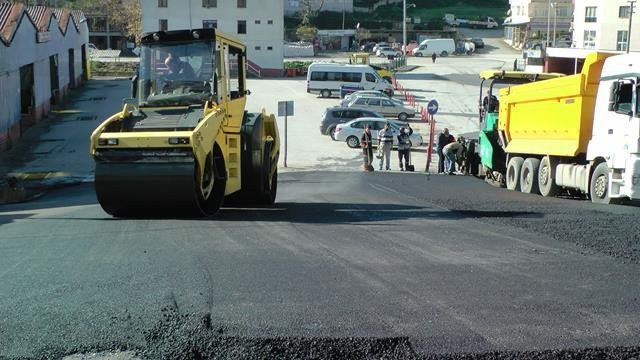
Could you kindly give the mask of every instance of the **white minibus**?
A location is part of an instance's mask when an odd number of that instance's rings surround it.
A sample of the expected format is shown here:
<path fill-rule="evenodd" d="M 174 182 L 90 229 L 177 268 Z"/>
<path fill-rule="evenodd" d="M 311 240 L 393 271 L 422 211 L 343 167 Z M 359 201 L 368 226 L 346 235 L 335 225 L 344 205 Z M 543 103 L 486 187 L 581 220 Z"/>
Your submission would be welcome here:
<path fill-rule="evenodd" d="M 332 63 L 313 63 L 308 67 L 307 80 L 307 92 L 320 94 L 323 97 L 340 96 L 340 92 L 341 86 L 360 87 L 364 90 L 376 90 L 383 91 L 392 97 L 393 93 L 393 86 L 387 82 L 369 65 L 359 65 Z"/>

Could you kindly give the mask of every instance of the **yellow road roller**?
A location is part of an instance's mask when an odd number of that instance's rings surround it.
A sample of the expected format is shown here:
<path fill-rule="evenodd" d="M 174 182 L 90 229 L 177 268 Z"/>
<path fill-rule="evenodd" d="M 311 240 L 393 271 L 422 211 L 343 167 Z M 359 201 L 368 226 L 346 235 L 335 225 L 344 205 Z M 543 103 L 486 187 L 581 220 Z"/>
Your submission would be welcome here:
<path fill-rule="evenodd" d="M 117 217 L 142 217 L 162 215 L 181 216 L 208 216 L 216 213 L 227 198 L 259 205 L 273 204 L 277 190 L 277 168 L 280 144 L 275 115 L 265 113 L 249 113 L 245 111 L 246 99 L 250 92 L 246 87 L 246 49 L 240 40 L 214 29 L 161 31 L 143 34 L 141 42 L 140 63 L 131 85 L 131 98 L 124 99 L 122 109 L 98 126 L 91 135 L 90 152 L 95 162 L 95 189 L 99 203 L 108 214 Z"/>

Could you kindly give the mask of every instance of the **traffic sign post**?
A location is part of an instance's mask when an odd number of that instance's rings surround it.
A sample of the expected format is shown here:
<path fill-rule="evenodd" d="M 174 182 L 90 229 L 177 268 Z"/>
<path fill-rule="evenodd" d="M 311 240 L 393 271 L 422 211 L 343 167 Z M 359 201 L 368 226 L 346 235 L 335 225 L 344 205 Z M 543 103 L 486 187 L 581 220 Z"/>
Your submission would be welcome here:
<path fill-rule="evenodd" d="M 287 118 L 289 115 L 292 116 L 294 115 L 294 101 L 278 101 L 278 116 L 284 116 L 284 167 L 287 167 Z"/>
<path fill-rule="evenodd" d="M 427 118 L 430 125 L 429 138 L 429 143 L 427 160 L 426 165 L 425 172 L 429 173 L 429 170 L 432 158 L 433 150 L 433 145 L 435 138 L 435 121 L 434 116 L 437 112 L 439 108 L 438 102 L 434 99 L 428 102 L 427 109 L 428 114 Z"/>

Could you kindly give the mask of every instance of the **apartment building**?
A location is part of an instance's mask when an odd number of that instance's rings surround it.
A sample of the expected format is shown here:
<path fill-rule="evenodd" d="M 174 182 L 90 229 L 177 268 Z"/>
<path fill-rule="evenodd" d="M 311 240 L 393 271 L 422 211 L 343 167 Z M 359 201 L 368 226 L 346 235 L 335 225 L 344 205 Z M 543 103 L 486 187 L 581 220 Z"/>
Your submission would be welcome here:
<path fill-rule="evenodd" d="M 247 46 L 247 57 L 252 68 L 258 68 L 261 75 L 281 75 L 283 70 L 284 10 L 284 1 L 244 0 L 141 0 L 142 18 L 142 32 L 149 32 L 161 30 L 170 30 L 204 28 L 217 28 L 224 32 L 240 38 Z"/>
<path fill-rule="evenodd" d="M 520 48 L 528 46 L 533 43 L 542 43 L 546 42 L 548 36 L 550 46 L 553 46 L 554 40 L 562 35 L 570 34 L 574 10 L 573 0 L 510 0 L 510 10 L 504 24 L 504 40 L 513 46 Z"/>
<path fill-rule="evenodd" d="M 631 27 L 631 36 L 629 40 L 629 24 L 631 8 L 630 2 L 626 0 L 575 0 L 574 25 L 573 37 L 576 47 L 580 48 L 617 51 L 626 51 L 630 39 L 631 43 L 630 51 L 640 51 L 640 15 L 637 11 L 638 2 L 635 2 L 635 9 Z"/>

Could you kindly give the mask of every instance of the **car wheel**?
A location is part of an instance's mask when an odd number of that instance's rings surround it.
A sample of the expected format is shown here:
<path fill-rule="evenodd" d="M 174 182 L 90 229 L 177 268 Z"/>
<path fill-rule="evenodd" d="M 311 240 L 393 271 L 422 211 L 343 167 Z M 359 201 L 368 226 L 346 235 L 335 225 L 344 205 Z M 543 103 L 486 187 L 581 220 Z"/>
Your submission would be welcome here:
<path fill-rule="evenodd" d="M 448 52 L 447 51 L 443 51 L 441 54 L 441 57 L 446 57 L 448 56 Z"/>
<path fill-rule="evenodd" d="M 327 98 L 331 96 L 331 91 L 327 89 L 323 89 L 321 92 L 321 96 L 324 98 Z"/>
<path fill-rule="evenodd" d="M 335 127 L 331 127 L 329 130 L 329 134 L 333 141 L 337 140 L 335 138 L 335 132 L 336 128 Z"/>
<path fill-rule="evenodd" d="M 402 121 L 406 121 L 408 117 L 409 116 L 405 113 L 403 112 L 399 114 L 398 115 L 398 119 Z"/>
<path fill-rule="evenodd" d="M 355 136 L 349 136 L 346 140 L 347 145 L 351 148 L 358 148 L 359 146 L 359 139 Z"/>
<path fill-rule="evenodd" d="M 418 52 L 414 55 L 417 57 L 421 57 L 424 55 L 422 53 Z"/>

